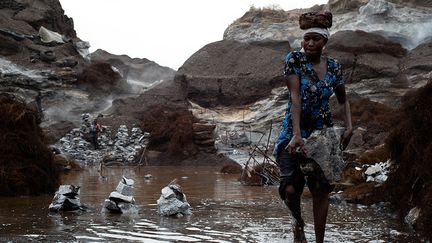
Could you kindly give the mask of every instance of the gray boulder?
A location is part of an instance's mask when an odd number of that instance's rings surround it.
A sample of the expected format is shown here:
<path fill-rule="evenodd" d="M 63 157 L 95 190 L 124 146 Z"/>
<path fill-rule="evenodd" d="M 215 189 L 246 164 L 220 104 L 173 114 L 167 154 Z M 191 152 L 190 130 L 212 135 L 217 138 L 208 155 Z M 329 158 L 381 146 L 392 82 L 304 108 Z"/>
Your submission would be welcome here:
<path fill-rule="evenodd" d="M 345 166 L 345 163 L 342 157 L 342 152 L 340 148 L 340 140 L 343 130 L 342 128 L 338 127 L 330 127 L 322 130 L 318 130 L 312 133 L 312 135 L 306 140 L 305 145 L 307 152 L 308 157 L 314 159 L 320 166 L 323 171 L 325 176 L 330 183 L 333 183 L 341 180 L 342 171 Z"/>
<path fill-rule="evenodd" d="M 187 201 L 185 195 L 182 191 L 180 186 L 176 184 L 170 184 L 162 189 L 160 198 L 157 201 L 158 209 L 158 213 L 163 216 L 180 216 L 191 215 L 191 207 Z"/>
<path fill-rule="evenodd" d="M 80 202 L 79 193 L 80 187 L 79 187 L 72 185 L 61 185 L 55 195 L 52 202 L 49 206 L 49 210 L 53 212 L 66 211 L 72 211 L 79 210 L 83 209 L 83 208 Z"/>

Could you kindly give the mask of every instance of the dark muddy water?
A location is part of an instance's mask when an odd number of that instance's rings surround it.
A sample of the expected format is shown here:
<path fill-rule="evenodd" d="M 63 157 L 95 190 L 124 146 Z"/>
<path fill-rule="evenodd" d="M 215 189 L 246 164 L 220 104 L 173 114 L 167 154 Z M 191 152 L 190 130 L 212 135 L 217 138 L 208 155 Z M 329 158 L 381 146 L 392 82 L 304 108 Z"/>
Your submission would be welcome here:
<path fill-rule="evenodd" d="M 95 167 L 85 171 L 66 174 L 62 179 L 63 184 L 81 185 L 81 202 L 89 208 L 90 212 L 52 214 L 47 210 L 53 196 L 11 198 L 0 198 L 0 241 L 31 241 L 92 242 L 109 241 L 178 242 L 293 242 L 288 211 L 278 197 L 277 187 L 257 187 L 243 186 L 237 181 L 238 175 L 228 175 L 217 173 L 217 168 L 205 167 L 143 167 L 139 168 L 108 168 L 104 170 L 105 179 L 101 178 Z M 329 214 L 326 235 L 326 242 L 411 242 L 416 241 L 405 230 L 400 228 L 394 216 L 384 207 L 367 207 L 356 205 L 337 205 L 331 204 Z M 135 215 L 106 215 L 101 213 L 102 202 L 117 185 L 122 175 L 135 180 L 135 199 L 141 211 Z M 176 177 L 193 209 L 193 215 L 181 218 L 159 217 L 156 202 L 160 195 L 160 190 Z M 311 198 L 303 198 L 303 210 L 306 223 L 305 231 L 309 242 L 314 242 Z M 144 180 L 144 174 L 153 174 L 153 180 Z"/>

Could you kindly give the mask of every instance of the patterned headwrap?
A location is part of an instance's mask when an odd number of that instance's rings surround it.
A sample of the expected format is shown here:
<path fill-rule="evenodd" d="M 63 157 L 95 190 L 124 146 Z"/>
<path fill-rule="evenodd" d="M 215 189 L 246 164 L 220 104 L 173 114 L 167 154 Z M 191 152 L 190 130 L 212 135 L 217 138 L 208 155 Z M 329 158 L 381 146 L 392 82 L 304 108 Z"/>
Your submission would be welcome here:
<path fill-rule="evenodd" d="M 303 34 L 303 38 L 307 33 L 317 33 L 321 35 L 326 39 L 329 39 L 330 35 L 330 33 L 328 29 L 326 28 L 313 27 L 311 28 L 305 29 Z"/>

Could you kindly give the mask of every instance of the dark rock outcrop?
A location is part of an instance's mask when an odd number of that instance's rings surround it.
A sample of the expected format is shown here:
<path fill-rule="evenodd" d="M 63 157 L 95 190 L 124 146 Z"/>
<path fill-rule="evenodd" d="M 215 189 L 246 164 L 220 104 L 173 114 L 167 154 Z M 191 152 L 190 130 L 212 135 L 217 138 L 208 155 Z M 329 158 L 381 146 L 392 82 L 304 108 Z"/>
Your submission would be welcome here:
<path fill-rule="evenodd" d="M 5 6 L 3 7 L 15 10 L 9 12 L 9 20 L 7 23 L 11 26 L 19 26 L 23 23 L 26 23 L 32 27 L 32 31 L 27 27 L 21 28 L 15 30 L 30 35 L 37 33 L 41 25 L 51 30 L 58 32 L 71 38 L 76 38 L 76 33 L 74 29 L 73 20 L 65 15 L 63 10 L 59 1 L 55 0 L 22 0 L 16 1 L 10 0 L 8 1 L 2 1 Z"/>
<path fill-rule="evenodd" d="M 362 31 L 340 31 L 330 37 L 325 51 L 330 56 L 337 59 L 342 65 L 344 69 L 345 78 L 351 82 L 358 82 L 363 79 L 381 77 L 394 77 L 400 72 L 399 65 L 399 59 L 405 56 L 407 51 L 399 44 L 392 42 L 385 38 L 377 34 L 369 33 Z"/>
<path fill-rule="evenodd" d="M 427 42 L 420 45 L 415 48 L 416 49 L 411 50 L 403 62 L 403 68 L 410 74 L 417 74 L 420 72 L 428 72 L 432 71 L 432 40 L 429 42 Z"/>
<path fill-rule="evenodd" d="M 281 50 L 274 45 L 270 48 L 259 46 L 257 43 L 251 44 L 234 41 L 219 41 L 207 45 L 190 57 L 178 71 L 174 81 L 179 83 L 187 98 L 205 107 L 211 107 L 219 105 L 231 106 L 251 103 L 269 95 L 272 88 L 284 85 L 281 81 L 283 76 L 283 59 L 285 54 L 288 50 Z M 286 46 L 286 42 L 280 45 Z"/>
<path fill-rule="evenodd" d="M 148 86 L 155 82 L 162 80 L 170 80 L 174 78 L 175 72 L 172 68 L 166 67 L 161 66 L 156 63 L 145 58 L 132 58 L 126 55 L 117 55 L 111 54 L 103 50 L 99 49 L 91 54 L 91 60 L 97 62 L 106 62 L 117 68 L 124 78 L 132 81 L 142 82 L 144 86 L 146 85 Z"/>
<path fill-rule="evenodd" d="M 112 68 L 110 64 L 101 62 L 95 62 L 85 67 L 82 72 L 78 75 L 77 82 L 80 86 L 90 87 L 94 92 L 103 93 L 108 93 L 112 91 L 121 87 L 121 77 L 119 73 L 115 72 Z"/>

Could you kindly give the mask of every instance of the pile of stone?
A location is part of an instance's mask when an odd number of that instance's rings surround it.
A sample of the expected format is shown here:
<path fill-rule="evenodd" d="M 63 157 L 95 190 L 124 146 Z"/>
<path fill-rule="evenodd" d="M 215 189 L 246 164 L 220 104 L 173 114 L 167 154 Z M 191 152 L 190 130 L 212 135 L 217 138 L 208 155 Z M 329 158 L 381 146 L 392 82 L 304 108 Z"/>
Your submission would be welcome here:
<path fill-rule="evenodd" d="M 131 130 L 131 134 L 129 137 L 128 129 L 126 125 L 121 125 L 119 128 L 112 146 L 110 151 L 104 159 L 105 163 L 111 162 L 132 163 L 139 154 L 140 151 L 147 145 L 148 139 L 151 135 L 148 133 L 143 133 L 140 128 L 134 126 Z"/>
<path fill-rule="evenodd" d="M 119 183 L 115 191 L 111 192 L 108 199 L 105 199 L 102 211 L 104 212 L 117 213 L 137 213 L 138 211 L 133 195 L 134 186 L 134 180 L 123 177 Z"/>
<path fill-rule="evenodd" d="M 364 173 L 366 178 L 367 183 L 368 182 L 372 181 L 382 183 L 386 181 L 388 177 L 389 171 L 390 173 L 391 161 L 389 160 L 385 162 L 380 162 L 373 165 L 365 165 L 366 169 Z"/>
<path fill-rule="evenodd" d="M 61 153 L 66 154 L 78 162 L 83 165 L 94 165 L 98 164 L 102 161 L 106 163 L 115 162 L 126 164 L 132 163 L 142 150 L 148 144 L 149 133 L 143 133 L 139 127 L 132 127 L 130 136 L 127 126 L 121 125 L 118 130 L 114 139 L 112 139 L 110 126 L 102 126 L 102 131 L 98 137 L 99 150 L 94 150 L 94 146 L 86 140 L 90 135 L 91 122 L 95 119 L 88 113 L 82 115 L 80 128 L 76 128 L 72 130 L 62 138 L 60 140 L 54 147 L 58 149 Z"/>
<path fill-rule="evenodd" d="M 79 128 L 73 129 L 67 134 L 62 138 L 60 140 L 54 147 L 62 153 L 67 155 L 72 158 L 76 161 L 83 165 L 92 165 L 97 164 L 97 162 L 102 160 L 103 154 L 99 153 L 102 151 L 97 151 L 93 150 L 93 146 L 89 142 L 84 139 L 84 133 L 81 132 Z"/>
<path fill-rule="evenodd" d="M 65 211 L 69 211 L 82 210 L 84 209 L 80 202 L 79 193 L 80 187 L 79 187 L 72 185 L 61 185 L 55 195 L 52 202 L 49 206 L 49 210 L 53 212 Z"/>
<path fill-rule="evenodd" d="M 190 205 L 186 199 L 186 195 L 182 191 L 181 187 L 177 184 L 175 182 L 171 182 L 168 186 L 164 187 L 161 191 L 161 196 L 157 201 L 158 209 L 158 213 L 163 216 L 172 216 L 181 217 L 192 214 Z"/>

